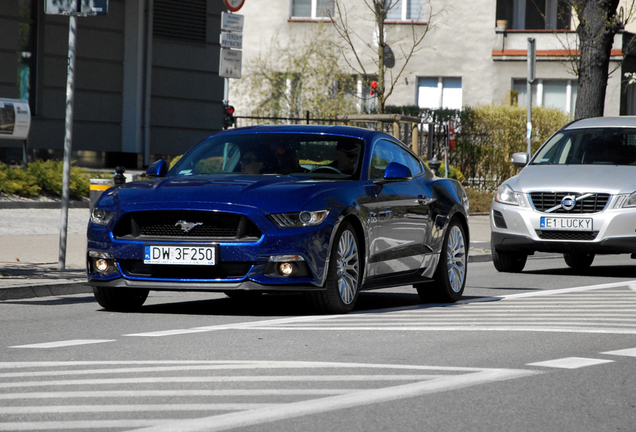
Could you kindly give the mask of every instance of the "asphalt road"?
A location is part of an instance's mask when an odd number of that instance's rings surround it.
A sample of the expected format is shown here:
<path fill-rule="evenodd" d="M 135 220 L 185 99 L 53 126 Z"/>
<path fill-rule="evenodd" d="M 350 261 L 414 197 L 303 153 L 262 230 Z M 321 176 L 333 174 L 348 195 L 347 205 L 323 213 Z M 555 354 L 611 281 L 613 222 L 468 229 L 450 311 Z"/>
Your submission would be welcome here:
<path fill-rule="evenodd" d="M 525 271 L 520 275 L 499 274 L 490 263 L 470 263 L 465 300 L 453 305 L 420 305 L 413 290 L 406 287 L 363 294 L 355 313 L 344 316 L 313 316 L 300 295 L 265 296 L 255 301 L 237 301 L 218 294 L 188 293 L 153 293 L 140 313 L 114 313 L 102 311 L 89 294 L 0 302 L 0 430 L 298 431 L 565 431 L 636 430 L 636 270 L 628 256 L 598 258 L 591 270 L 578 276 L 559 258 L 530 259 Z"/>

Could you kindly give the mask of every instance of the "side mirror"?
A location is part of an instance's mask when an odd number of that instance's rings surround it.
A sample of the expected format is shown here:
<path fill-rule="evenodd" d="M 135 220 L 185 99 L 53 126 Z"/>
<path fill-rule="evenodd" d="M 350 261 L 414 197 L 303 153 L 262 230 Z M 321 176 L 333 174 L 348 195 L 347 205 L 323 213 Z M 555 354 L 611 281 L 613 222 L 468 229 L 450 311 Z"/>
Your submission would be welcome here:
<path fill-rule="evenodd" d="M 390 162 L 387 166 L 385 170 L 383 179 L 386 181 L 393 181 L 406 180 L 411 178 L 412 174 L 409 168 L 399 163 L 395 162 Z"/>
<path fill-rule="evenodd" d="M 145 173 L 149 177 L 161 177 L 165 176 L 168 170 L 168 166 L 165 160 L 161 159 L 149 166 Z"/>
<path fill-rule="evenodd" d="M 529 160 L 529 154 L 524 152 L 522 153 L 514 153 L 512 156 L 511 160 L 514 166 L 519 168 L 523 168 L 524 167 L 528 164 Z"/>

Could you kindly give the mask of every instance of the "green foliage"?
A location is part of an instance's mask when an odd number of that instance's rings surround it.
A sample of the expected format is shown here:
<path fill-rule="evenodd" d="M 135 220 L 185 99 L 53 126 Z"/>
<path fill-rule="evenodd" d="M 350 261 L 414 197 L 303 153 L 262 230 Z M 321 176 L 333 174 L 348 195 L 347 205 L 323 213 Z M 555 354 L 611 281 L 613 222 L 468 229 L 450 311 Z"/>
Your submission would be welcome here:
<path fill-rule="evenodd" d="M 449 165 L 448 176 L 448 178 L 452 178 L 457 180 L 461 183 L 464 183 L 466 179 L 464 175 L 459 168 L 455 167 L 456 166 Z M 439 169 L 439 171 L 440 175 L 444 176 L 445 174 L 445 164 L 442 163 Z"/>
<path fill-rule="evenodd" d="M 63 161 L 43 161 L 39 160 L 29 164 L 26 170 L 21 167 L 13 167 L 0 163 L 0 192 L 7 194 L 12 194 L 25 197 L 34 197 L 44 193 L 56 196 L 62 196 L 63 170 Z M 70 180 L 70 198 L 78 200 L 88 196 L 90 191 L 90 178 L 100 178 L 112 176 L 105 173 L 94 172 L 81 168 L 72 166 Z"/>
<path fill-rule="evenodd" d="M 486 191 L 477 189 L 477 188 L 466 187 L 465 189 L 470 205 L 470 213 L 488 213 L 490 209 L 490 205 L 492 201 L 494 194 L 493 192 Z"/>
<path fill-rule="evenodd" d="M 461 127 L 458 131 L 456 149 L 453 156 L 454 164 L 469 178 L 487 178 L 493 181 L 493 186 L 516 174 L 519 170 L 513 166 L 510 160 L 513 153 L 527 151 L 526 126 L 526 109 L 516 106 L 491 105 L 472 108 L 467 108 L 462 112 L 460 123 Z M 554 108 L 535 107 L 532 111 L 532 119 L 533 127 L 531 139 L 532 150 L 533 154 L 546 139 L 550 137 L 555 131 L 570 121 L 570 117 L 561 110 Z"/>
<path fill-rule="evenodd" d="M 180 160 L 183 155 L 177 155 L 170 161 L 169 165 L 169 169 L 170 169 Z"/>
<path fill-rule="evenodd" d="M 38 184 L 37 178 L 30 172 L 20 168 L 21 167 L 11 167 L 0 162 L 0 192 L 7 194 L 13 194 L 27 197 L 31 197 L 39 195 L 41 191 L 41 187 Z"/>

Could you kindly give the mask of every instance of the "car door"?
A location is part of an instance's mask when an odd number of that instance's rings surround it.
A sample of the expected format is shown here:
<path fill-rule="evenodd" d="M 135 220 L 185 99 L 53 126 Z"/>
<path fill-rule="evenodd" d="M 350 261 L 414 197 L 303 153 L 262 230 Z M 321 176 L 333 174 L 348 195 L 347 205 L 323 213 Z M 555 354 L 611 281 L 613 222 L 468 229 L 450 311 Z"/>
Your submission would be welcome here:
<path fill-rule="evenodd" d="M 401 146 L 388 140 L 381 139 L 374 144 L 369 171 L 369 179 L 374 182 L 377 202 L 372 216 L 377 226 L 375 230 L 376 235 L 371 241 L 369 276 L 378 277 L 384 275 L 418 270 L 422 265 L 424 256 L 432 251 L 426 244 L 430 229 L 430 213 L 429 209 L 432 199 L 422 186 L 424 171 L 421 161 Z M 395 181 L 387 181 L 383 179 L 385 167 L 392 162 L 396 162 L 409 168 L 413 177 Z"/>

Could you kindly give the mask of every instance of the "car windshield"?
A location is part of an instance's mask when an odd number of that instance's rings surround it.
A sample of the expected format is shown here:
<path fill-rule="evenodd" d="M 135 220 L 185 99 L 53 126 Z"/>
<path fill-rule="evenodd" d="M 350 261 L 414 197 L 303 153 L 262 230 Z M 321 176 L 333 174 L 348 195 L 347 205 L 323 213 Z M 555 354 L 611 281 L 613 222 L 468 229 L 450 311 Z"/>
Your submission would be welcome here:
<path fill-rule="evenodd" d="M 215 174 L 286 175 L 300 175 L 318 179 L 333 179 L 352 180 L 360 178 L 362 148 L 364 143 L 359 139 L 348 137 L 323 135 L 279 133 L 253 133 L 251 134 L 221 134 L 209 137 L 197 145 L 183 156 L 168 172 L 168 176 L 184 176 Z"/>
<path fill-rule="evenodd" d="M 636 165 L 636 129 L 622 128 L 596 128 L 592 129 L 576 129 L 557 133 L 540 149 L 530 164 L 537 165 L 551 164 L 564 165 L 597 164 L 616 165 Z"/>

